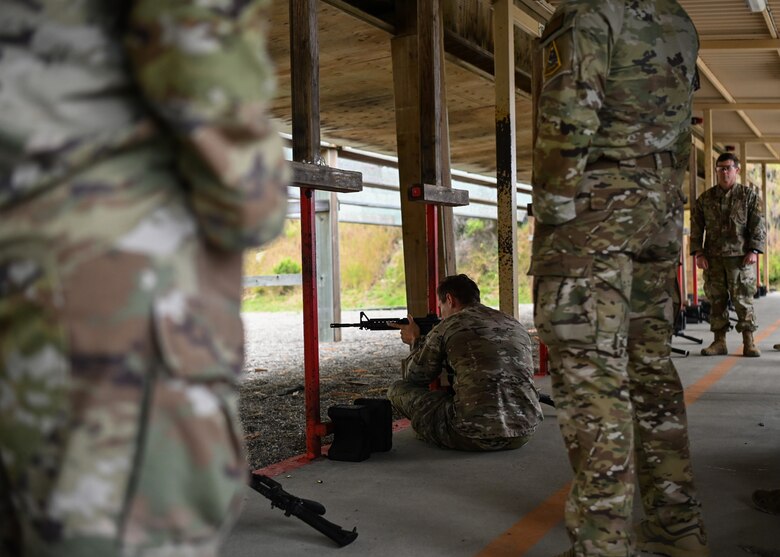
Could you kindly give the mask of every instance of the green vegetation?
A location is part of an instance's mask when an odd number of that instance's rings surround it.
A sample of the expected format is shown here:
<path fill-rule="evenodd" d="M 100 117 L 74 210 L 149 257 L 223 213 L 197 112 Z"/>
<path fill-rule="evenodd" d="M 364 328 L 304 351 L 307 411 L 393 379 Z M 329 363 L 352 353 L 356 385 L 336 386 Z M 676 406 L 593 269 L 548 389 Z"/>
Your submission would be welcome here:
<path fill-rule="evenodd" d="M 406 307 L 401 229 L 397 227 L 341 223 L 339 229 L 341 288 L 342 308 L 347 309 Z M 496 222 L 492 220 L 455 217 L 455 224 L 457 271 L 471 276 L 480 286 L 483 302 L 494 307 L 498 307 L 498 270 Z M 264 249 L 246 252 L 244 266 L 244 275 L 295 274 L 301 270 L 300 224 L 299 220 L 288 220 L 282 235 Z M 302 307 L 301 287 L 246 288 L 243 301 L 243 311 L 300 311 Z M 780 286 L 780 192 L 777 187 L 779 170 L 775 167 L 770 169 L 768 183 L 768 212 L 767 216 L 770 290 Z M 531 278 L 525 275 L 529 267 L 532 227 L 527 224 L 518 226 L 519 303 L 531 303 Z M 760 183 L 760 178 L 751 167 L 751 182 Z M 700 273 L 699 289 L 704 288 Z"/>
<path fill-rule="evenodd" d="M 341 288 L 342 308 L 347 309 L 405 307 L 406 303 L 404 266 L 401 229 L 397 227 L 341 223 L 339 229 Z M 469 274 L 481 288 L 483 301 L 489 305 L 498 306 L 498 263 L 496 243 L 496 222 L 491 220 L 455 217 L 457 272 Z M 300 272 L 300 223 L 296 220 L 287 220 L 283 233 L 263 250 L 247 251 L 244 263 L 244 275 L 292 274 Z M 298 311 L 302 308 L 301 287 L 246 288 L 242 304 L 243 311 Z M 530 281 L 525 275 L 530 257 L 530 226 L 519 226 L 518 237 L 520 280 L 519 297 L 520 303 L 529 303 L 531 299 Z"/>

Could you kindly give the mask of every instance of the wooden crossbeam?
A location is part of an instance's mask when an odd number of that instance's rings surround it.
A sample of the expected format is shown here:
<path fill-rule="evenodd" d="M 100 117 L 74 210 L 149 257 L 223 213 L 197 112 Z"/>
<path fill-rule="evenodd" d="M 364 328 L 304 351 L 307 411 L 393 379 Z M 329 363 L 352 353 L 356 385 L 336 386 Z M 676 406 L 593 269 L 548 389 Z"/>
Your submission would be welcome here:
<path fill-rule="evenodd" d="M 694 101 L 694 110 L 736 111 L 743 110 L 765 110 L 769 111 L 780 110 L 780 102 L 738 102 L 734 103 L 722 102 L 698 102 Z"/>
<path fill-rule="evenodd" d="M 431 184 L 413 184 L 408 191 L 408 199 L 415 202 L 440 205 L 445 206 L 464 206 L 469 204 L 469 191 L 457 189 Z"/>
<path fill-rule="evenodd" d="M 704 39 L 700 41 L 700 51 L 713 50 L 775 50 L 780 49 L 780 39 Z"/>
<path fill-rule="evenodd" d="M 362 191 L 362 172 L 349 171 L 321 165 L 291 161 L 289 163 L 293 171 L 292 185 L 294 186 L 326 191 L 348 193 Z"/>
<path fill-rule="evenodd" d="M 780 143 L 780 135 L 768 135 L 759 137 L 748 135 L 740 135 L 718 134 L 714 136 L 714 141 L 721 143 Z"/>

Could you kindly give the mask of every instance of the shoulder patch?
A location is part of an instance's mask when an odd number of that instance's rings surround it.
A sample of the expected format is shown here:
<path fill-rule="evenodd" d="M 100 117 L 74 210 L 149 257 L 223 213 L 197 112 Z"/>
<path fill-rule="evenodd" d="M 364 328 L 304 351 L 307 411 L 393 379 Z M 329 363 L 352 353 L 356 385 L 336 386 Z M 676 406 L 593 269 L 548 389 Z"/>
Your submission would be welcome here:
<path fill-rule="evenodd" d="M 554 40 L 546 47 L 544 77 L 546 80 L 556 74 L 562 67 L 561 56 L 555 40 Z"/>

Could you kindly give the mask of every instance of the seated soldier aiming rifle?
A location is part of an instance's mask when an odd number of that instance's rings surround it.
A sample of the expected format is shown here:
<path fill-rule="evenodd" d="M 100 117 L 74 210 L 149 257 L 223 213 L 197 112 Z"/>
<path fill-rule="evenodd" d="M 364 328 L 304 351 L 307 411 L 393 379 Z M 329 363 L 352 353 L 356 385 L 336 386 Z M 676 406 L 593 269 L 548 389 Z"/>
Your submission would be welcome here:
<path fill-rule="evenodd" d="M 424 336 L 410 314 L 408 324 L 393 324 L 400 332 L 402 341 L 411 347 L 411 352 L 402 365 L 402 379 L 394 383 L 388 390 L 387 396 L 397 410 L 411 420 L 412 427 L 420 438 L 440 447 L 473 451 L 516 449 L 527 443 L 543 418 L 538 393 L 533 383 L 532 342 L 525 328 L 512 317 L 481 304 L 479 287 L 467 275 L 446 276 L 438 285 L 437 292 L 442 320 Z M 430 390 L 429 385 L 446 367 L 451 373 L 452 390 Z"/>

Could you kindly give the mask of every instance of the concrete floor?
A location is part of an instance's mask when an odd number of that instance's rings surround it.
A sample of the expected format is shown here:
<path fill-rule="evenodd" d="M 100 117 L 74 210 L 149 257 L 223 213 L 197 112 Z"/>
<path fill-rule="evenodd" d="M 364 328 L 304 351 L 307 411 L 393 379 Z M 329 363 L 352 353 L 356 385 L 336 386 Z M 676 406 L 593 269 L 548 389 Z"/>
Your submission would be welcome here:
<path fill-rule="evenodd" d="M 392 451 L 374 454 L 361 463 L 336 462 L 322 458 L 296 468 L 304 459 L 294 459 L 270 471 L 286 490 L 298 496 L 321 502 L 328 509 L 325 518 L 349 530 L 356 526 L 359 537 L 342 549 L 295 517 L 287 517 L 258 494 L 247 487 L 245 510 L 223 546 L 222 557 L 330 555 L 348 556 L 551 557 L 569 547 L 562 521 L 562 507 L 571 475 L 552 407 L 544 406 L 546 418 L 531 443 L 516 451 L 486 454 L 461 453 L 436 449 L 416 440 L 409 428 L 394 433 Z M 756 488 L 780 488 L 780 353 L 771 349 L 780 339 L 780 293 L 771 293 L 755 302 L 760 327 L 756 335 L 762 358 L 741 358 L 741 337 L 733 331 L 727 336 L 731 356 L 700 357 L 700 345 L 675 337 L 673 346 L 691 350 L 691 356 L 674 358 L 686 389 L 695 476 L 711 541 L 712 557 L 749 556 L 741 544 L 780 552 L 780 517 L 762 513 L 751 507 L 750 494 Z M 710 341 L 708 323 L 688 325 L 684 333 Z M 549 378 L 539 378 L 538 385 L 549 393 Z"/>

